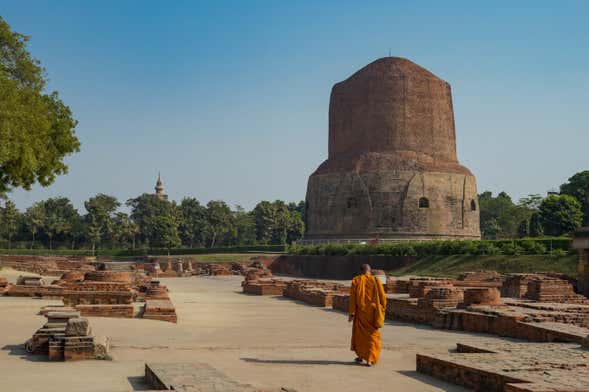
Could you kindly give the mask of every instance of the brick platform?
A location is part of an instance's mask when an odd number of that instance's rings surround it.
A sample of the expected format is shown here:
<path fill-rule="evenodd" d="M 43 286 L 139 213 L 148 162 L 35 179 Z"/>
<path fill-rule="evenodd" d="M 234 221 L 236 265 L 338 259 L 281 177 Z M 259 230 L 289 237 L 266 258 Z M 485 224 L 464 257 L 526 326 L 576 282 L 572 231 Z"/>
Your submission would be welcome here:
<path fill-rule="evenodd" d="M 261 279 L 257 280 L 245 280 L 242 284 L 243 293 L 247 294 L 260 295 L 269 295 L 282 296 L 286 287 L 286 282 L 281 280 L 275 279 Z"/>
<path fill-rule="evenodd" d="M 578 345 L 570 344 L 561 344 L 500 343 L 496 344 L 481 344 L 477 346 L 458 344 L 456 354 L 417 355 L 417 371 L 476 391 L 485 392 L 576 392 L 589 391 L 589 351 L 580 349 Z"/>
<path fill-rule="evenodd" d="M 177 317 L 174 306 L 171 301 L 163 300 L 146 300 L 145 309 L 143 314 L 143 318 L 148 319 L 158 320 L 171 322 L 176 323 L 177 321 Z"/>
<path fill-rule="evenodd" d="M 239 383 L 207 364 L 203 363 L 147 363 L 145 366 L 145 379 L 150 386 L 155 390 L 171 390 L 187 392 L 262 392 L 262 391 L 249 385 Z M 264 389 L 263 392 L 296 392 L 295 390 L 287 388 L 276 388 L 272 389 Z"/>
<path fill-rule="evenodd" d="M 288 282 L 284 291 L 284 296 L 305 302 L 314 306 L 331 307 L 334 294 L 349 293 L 350 288 L 338 283 L 303 280 L 296 280 Z"/>

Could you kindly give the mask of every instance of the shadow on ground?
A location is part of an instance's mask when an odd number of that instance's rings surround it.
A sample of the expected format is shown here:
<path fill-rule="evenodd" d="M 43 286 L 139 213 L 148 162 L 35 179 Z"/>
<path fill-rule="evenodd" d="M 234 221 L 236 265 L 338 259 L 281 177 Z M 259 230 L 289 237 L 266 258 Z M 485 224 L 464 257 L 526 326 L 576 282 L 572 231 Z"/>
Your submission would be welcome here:
<path fill-rule="evenodd" d="M 254 358 L 239 358 L 243 361 L 251 363 L 268 364 L 281 364 L 304 365 L 339 365 L 354 366 L 358 366 L 355 362 L 345 361 L 323 360 L 269 360 Z"/>
<path fill-rule="evenodd" d="M 42 355 L 33 355 L 28 353 L 25 349 L 23 344 L 18 345 L 6 345 L 1 349 L 4 351 L 8 351 L 8 355 L 13 356 L 17 356 L 24 360 L 27 360 L 33 362 L 49 362 L 48 356 Z"/>
<path fill-rule="evenodd" d="M 142 376 L 131 376 L 126 378 L 131 386 L 132 386 L 134 392 L 135 391 L 142 391 L 153 390 L 153 388 L 147 383 L 146 382 L 144 377 Z"/>
<path fill-rule="evenodd" d="M 438 380 L 432 377 L 419 373 L 416 371 L 410 371 L 397 371 L 397 373 L 401 374 L 408 377 L 412 378 L 426 384 L 437 387 L 444 391 L 448 392 L 452 392 L 467 391 L 467 389 L 462 388 L 462 387 Z"/>

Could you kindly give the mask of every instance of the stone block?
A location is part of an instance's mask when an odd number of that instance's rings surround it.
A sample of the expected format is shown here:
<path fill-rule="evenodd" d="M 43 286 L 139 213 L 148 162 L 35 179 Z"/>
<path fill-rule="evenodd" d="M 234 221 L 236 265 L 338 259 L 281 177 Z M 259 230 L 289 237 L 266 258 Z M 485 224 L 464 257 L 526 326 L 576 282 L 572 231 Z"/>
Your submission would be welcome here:
<path fill-rule="evenodd" d="M 68 320 L 67 325 L 65 329 L 65 334 L 67 337 L 78 336 L 87 336 L 91 334 L 91 329 L 88 320 L 85 318 L 75 318 Z"/>

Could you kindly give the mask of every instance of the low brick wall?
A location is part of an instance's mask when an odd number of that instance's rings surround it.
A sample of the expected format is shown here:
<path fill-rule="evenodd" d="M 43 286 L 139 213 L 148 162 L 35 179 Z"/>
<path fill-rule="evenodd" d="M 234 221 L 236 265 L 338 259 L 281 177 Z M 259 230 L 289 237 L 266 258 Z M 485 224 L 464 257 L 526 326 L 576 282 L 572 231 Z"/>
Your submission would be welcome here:
<path fill-rule="evenodd" d="M 86 257 L 46 255 L 6 255 L 0 254 L 0 266 L 12 268 L 16 270 L 29 272 L 43 275 L 60 276 L 66 272 L 74 270 L 86 271 L 95 270 Z"/>
<path fill-rule="evenodd" d="M 284 294 L 284 290 L 286 286 L 286 282 L 272 279 L 273 280 L 264 280 L 244 281 L 243 286 L 243 291 L 245 294 L 262 295 L 270 295 L 281 296 Z"/>
<path fill-rule="evenodd" d="M 36 286 L 38 285 L 8 285 L 4 293 L 5 296 L 20 297 L 39 297 L 47 299 L 61 299 L 63 292 L 63 287 L 56 285 Z"/>
<path fill-rule="evenodd" d="M 177 317 L 174 306 L 171 301 L 163 300 L 146 300 L 145 311 L 144 309 L 143 318 L 145 319 L 149 319 L 172 322 L 175 323 L 177 322 Z"/>

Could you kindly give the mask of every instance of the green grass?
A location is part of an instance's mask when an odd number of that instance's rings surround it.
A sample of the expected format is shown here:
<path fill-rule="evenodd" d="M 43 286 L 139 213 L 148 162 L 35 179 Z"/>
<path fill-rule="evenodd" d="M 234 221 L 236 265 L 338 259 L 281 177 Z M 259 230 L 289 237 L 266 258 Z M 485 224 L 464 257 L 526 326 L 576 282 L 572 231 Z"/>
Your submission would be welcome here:
<path fill-rule="evenodd" d="M 392 271 L 391 274 L 396 276 L 407 275 L 434 276 L 442 276 L 455 277 L 463 272 L 481 270 L 495 270 L 501 273 L 517 273 L 550 272 L 564 273 L 575 277 L 577 273 L 578 255 L 569 255 L 560 257 L 545 255 L 520 255 L 516 256 L 502 255 L 488 256 L 466 255 L 455 255 L 453 256 L 430 256 L 422 258 L 409 266 Z"/>

